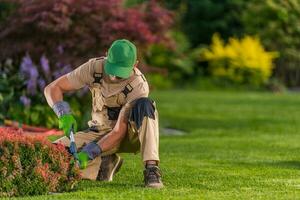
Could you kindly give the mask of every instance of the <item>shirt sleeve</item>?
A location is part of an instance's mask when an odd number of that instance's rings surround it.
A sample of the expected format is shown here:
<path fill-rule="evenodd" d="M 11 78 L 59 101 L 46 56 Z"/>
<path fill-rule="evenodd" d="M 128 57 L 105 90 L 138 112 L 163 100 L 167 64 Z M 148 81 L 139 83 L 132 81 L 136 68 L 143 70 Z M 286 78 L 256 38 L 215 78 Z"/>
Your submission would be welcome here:
<path fill-rule="evenodd" d="M 92 63 L 92 60 L 89 60 L 89 61 L 81 65 L 74 70 L 70 72 L 67 74 L 67 78 L 75 89 L 79 89 L 87 85 L 91 85 L 94 80 L 93 76 L 94 70 Z"/>
<path fill-rule="evenodd" d="M 138 85 L 129 93 L 128 94 L 127 99 L 127 103 L 122 107 L 120 112 L 119 117 L 123 117 L 126 123 L 128 122 L 129 114 L 136 100 L 143 97 L 148 97 L 149 91 L 149 87 L 147 82 L 145 81 L 143 82 L 142 82 Z"/>

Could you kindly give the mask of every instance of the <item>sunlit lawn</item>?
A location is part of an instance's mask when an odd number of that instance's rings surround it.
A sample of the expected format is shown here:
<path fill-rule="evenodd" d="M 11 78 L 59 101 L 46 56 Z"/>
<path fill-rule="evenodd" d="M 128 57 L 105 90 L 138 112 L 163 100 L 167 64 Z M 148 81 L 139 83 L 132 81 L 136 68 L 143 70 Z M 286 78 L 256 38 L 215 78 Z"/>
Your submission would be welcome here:
<path fill-rule="evenodd" d="M 180 136 L 171 136 L 163 135 L 163 129 L 160 142 L 161 166 L 163 173 L 163 179 L 166 187 L 161 190 L 146 189 L 142 187 L 142 166 L 139 155 L 123 155 L 125 162 L 122 168 L 111 183 L 84 181 L 80 183 L 74 192 L 52 195 L 31 197 L 30 199 L 194 199 L 300 199 L 300 94 L 284 94 L 233 92 L 206 92 L 184 91 L 162 91 L 153 93 L 152 97 L 156 100 L 160 114 L 160 122 L 161 128 L 166 127 L 184 130 L 187 134 Z"/>

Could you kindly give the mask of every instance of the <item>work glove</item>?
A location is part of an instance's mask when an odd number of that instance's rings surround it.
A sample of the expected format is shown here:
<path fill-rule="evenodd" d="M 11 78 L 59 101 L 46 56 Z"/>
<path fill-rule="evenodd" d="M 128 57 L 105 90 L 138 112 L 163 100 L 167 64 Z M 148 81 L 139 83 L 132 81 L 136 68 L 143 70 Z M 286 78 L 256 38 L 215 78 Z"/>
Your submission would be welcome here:
<path fill-rule="evenodd" d="M 73 129 L 75 134 L 77 131 L 77 123 L 73 115 L 71 114 L 66 114 L 59 117 L 59 129 L 62 129 L 65 135 L 65 136 L 69 137 L 70 135 L 70 131 L 73 124 Z"/>
<path fill-rule="evenodd" d="M 96 157 L 101 155 L 102 151 L 101 147 L 95 142 L 90 142 L 89 144 L 85 145 L 82 149 L 82 151 L 78 153 L 78 158 L 79 164 L 81 169 L 85 169 L 87 166 L 89 160 L 92 160 L 96 158 Z"/>
<path fill-rule="evenodd" d="M 68 103 L 64 101 L 57 101 L 52 107 L 53 110 L 58 117 L 59 119 L 59 128 L 62 129 L 65 135 L 65 136 L 69 137 L 70 135 L 70 131 L 73 124 L 73 130 L 75 134 L 77 131 L 77 123 L 75 119 L 72 114 L 71 109 Z"/>
<path fill-rule="evenodd" d="M 85 152 L 82 152 L 78 153 L 78 158 L 80 169 L 85 169 L 87 166 L 89 159 L 90 161 L 88 154 Z"/>

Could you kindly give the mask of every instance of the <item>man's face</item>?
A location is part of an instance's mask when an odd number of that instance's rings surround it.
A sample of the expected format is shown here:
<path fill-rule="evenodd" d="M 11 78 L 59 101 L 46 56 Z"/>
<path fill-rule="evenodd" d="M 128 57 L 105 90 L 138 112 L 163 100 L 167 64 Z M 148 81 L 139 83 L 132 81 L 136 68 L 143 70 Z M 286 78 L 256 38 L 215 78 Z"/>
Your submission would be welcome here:
<path fill-rule="evenodd" d="M 123 80 L 124 80 L 126 79 L 116 76 L 110 75 L 108 76 L 110 81 L 113 82 L 119 82 Z"/>
<path fill-rule="evenodd" d="M 125 80 L 126 80 L 126 78 L 122 78 L 117 76 L 109 75 L 108 74 L 107 78 L 110 83 L 119 83 Z"/>

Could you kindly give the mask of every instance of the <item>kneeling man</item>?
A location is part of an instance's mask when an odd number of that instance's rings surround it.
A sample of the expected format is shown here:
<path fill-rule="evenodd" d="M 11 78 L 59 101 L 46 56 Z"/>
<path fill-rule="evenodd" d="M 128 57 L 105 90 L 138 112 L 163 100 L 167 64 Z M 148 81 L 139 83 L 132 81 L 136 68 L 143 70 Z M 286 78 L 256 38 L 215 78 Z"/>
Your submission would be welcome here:
<path fill-rule="evenodd" d="M 94 58 L 83 64 L 71 72 L 61 77 L 54 81 L 46 87 L 44 92 L 48 103 L 53 109 L 59 119 L 59 127 L 64 130 L 65 136 L 55 141 L 54 143 L 61 143 L 66 146 L 70 145 L 69 135 L 72 126 L 77 132 L 77 124 L 68 103 L 63 100 L 63 93 L 76 90 L 88 86 L 92 94 L 92 106 L 91 121 L 87 122 L 89 126 L 88 130 L 80 131 L 75 134 L 75 141 L 79 151 L 78 156 L 83 178 L 93 180 L 112 181 L 114 174 L 118 171 L 122 164 L 122 160 L 117 153 L 124 152 L 136 152 L 140 151 L 145 166 L 144 173 L 144 181 L 146 187 L 150 187 L 159 188 L 163 187 L 160 171 L 158 167 L 159 159 L 159 140 L 158 113 L 156 107 L 155 102 L 148 97 L 149 89 L 148 84 L 144 76 L 137 67 L 137 53 L 135 45 L 126 39 L 115 40 L 109 49 L 106 57 Z"/>

